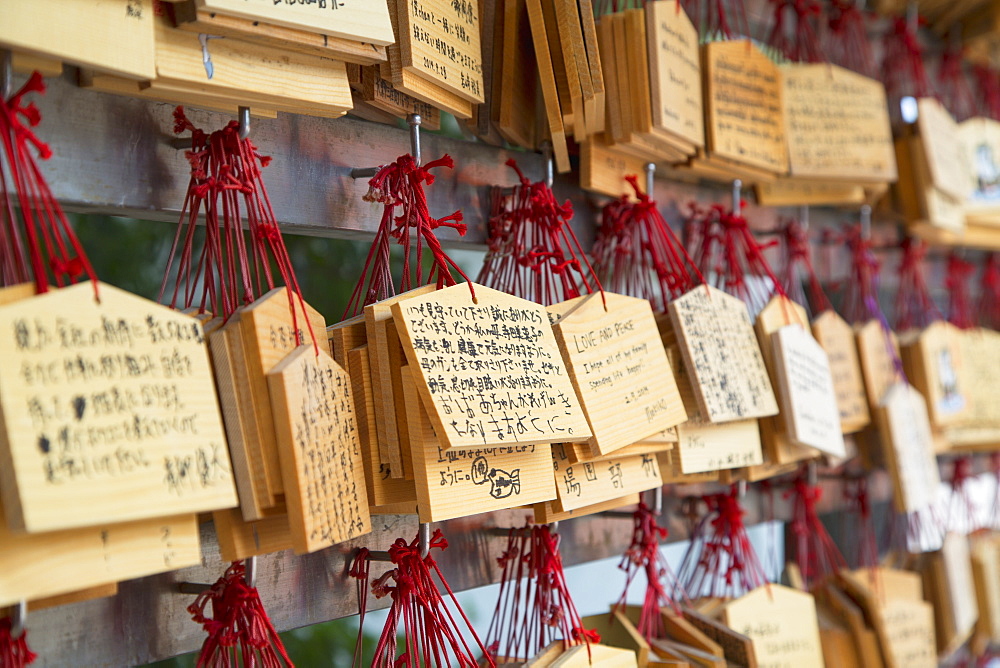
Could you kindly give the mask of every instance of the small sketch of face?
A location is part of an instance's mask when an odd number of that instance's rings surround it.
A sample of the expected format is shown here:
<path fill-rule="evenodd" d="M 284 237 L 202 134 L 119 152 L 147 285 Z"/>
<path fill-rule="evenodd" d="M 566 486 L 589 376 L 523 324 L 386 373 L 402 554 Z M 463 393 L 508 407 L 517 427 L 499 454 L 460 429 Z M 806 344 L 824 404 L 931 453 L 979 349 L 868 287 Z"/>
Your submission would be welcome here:
<path fill-rule="evenodd" d="M 519 468 L 509 473 L 505 471 L 490 467 L 488 461 L 485 457 L 480 456 L 473 461 L 471 472 L 472 482 L 477 485 L 483 485 L 487 483 L 491 484 L 490 495 L 496 499 L 503 499 L 520 493 Z"/>

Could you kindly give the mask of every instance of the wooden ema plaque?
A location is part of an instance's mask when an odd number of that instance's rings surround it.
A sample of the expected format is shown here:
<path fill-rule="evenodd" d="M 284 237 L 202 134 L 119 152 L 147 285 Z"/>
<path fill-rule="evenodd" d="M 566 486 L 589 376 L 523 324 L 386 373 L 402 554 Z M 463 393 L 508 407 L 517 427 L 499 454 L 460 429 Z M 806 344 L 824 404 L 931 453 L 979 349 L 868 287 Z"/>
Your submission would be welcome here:
<path fill-rule="evenodd" d="M 377 67 L 361 67 L 361 83 L 360 90 L 362 99 L 373 107 L 389 114 L 395 118 L 404 119 L 410 114 L 419 114 L 421 118 L 421 128 L 429 130 L 440 130 L 440 112 L 437 108 L 426 102 L 417 99 L 393 87 L 392 82 L 380 76 Z"/>
<path fill-rule="evenodd" d="M 209 39 L 207 49 L 212 65 L 212 76 L 208 77 L 204 60 L 205 56 L 198 34 L 170 27 L 168 18 L 157 18 L 155 29 L 156 71 L 148 85 L 154 89 L 166 87 L 233 100 L 240 104 L 258 105 L 275 110 L 333 118 L 340 117 L 353 106 L 344 63 L 325 58 L 271 48 L 232 39 Z"/>
<path fill-rule="evenodd" d="M 976 643 L 982 646 L 997 642 L 1000 638 L 1000 545 L 995 534 L 970 535 L 970 557 L 972 561 L 972 572 L 974 577 L 979 615 L 976 625 Z"/>
<path fill-rule="evenodd" d="M 839 588 L 838 584 L 831 579 L 815 590 L 818 600 L 827 605 L 830 609 L 848 628 L 859 659 L 859 665 L 865 668 L 883 668 L 882 655 L 877 636 L 873 628 L 869 627 L 861 607 Z M 843 668 L 851 668 L 852 664 L 848 664 Z"/>
<path fill-rule="evenodd" d="M 556 497 L 550 452 L 546 445 L 532 444 L 515 444 L 459 450 L 446 450 L 436 436 L 436 432 L 420 399 L 411 367 L 403 367 L 403 378 L 411 439 L 418 515 L 421 522 L 433 522 L 547 501 Z"/>
<path fill-rule="evenodd" d="M 564 512 L 556 511 L 554 502 L 548 501 L 534 504 L 533 508 L 534 514 L 534 522 L 538 524 L 546 524 L 604 512 L 637 505 L 642 497 L 639 493 L 634 493 Z"/>
<path fill-rule="evenodd" d="M 200 564 L 201 558 L 198 527 L 194 514 L 68 529 L 32 534 L 12 532 L 0 521 L 0 607 L 16 604 L 22 600 L 53 596 L 101 585 L 170 571 Z"/>
<path fill-rule="evenodd" d="M 779 411 L 745 303 L 709 285 L 694 289 L 669 304 L 670 317 L 702 417 L 713 423 L 774 415 Z"/>
<path fill-rule="evenodd" d="M 643 666 L 648 666 L 650 658 L 650 646 L 629 617 L 624 611 L 612 609 L 610 613 L 602 613 L 585 617 L 581 620 L 584 628 L 596 631 L 601 639 L 602 644 L 630 651 L 633 655 L 634 665 Z"/>
<path fill-rule="evenodd" d="M 967 172 L 970 181 L 966 187 L 968 194 L 963 206 L 967 224 L 978 224 L 996 226 L 1000 223 L 1000 194 L 997 193 L 996 182 L 997 161 L 1000 157 L 1000 122 L 990 118 L 976 117 L 958 124 L 958 132 L 964 144 L 964 155 L 969 165 Z"/>
<path fill-rule="evenodd" d="M 943 428 L 965 422 L 970 412 L 970 402 L 966 396 L 968 390 L 965 383 L 965 361 L 962 355 L 961 338 L 964 332 L 951 324 L 941 320 L 930 325 L 920 332 L 911 343 L 902 345 L 902 356 L 907 377 L 916 389 L 922 393 L 927 401 L 929 417 L 933 426 Z"/>
<path fill-rule="evenodd" d="M 831 64 L 787 64 L 781 66 L 783 110 L 788 147 L 790 172 L 793 177 L 800 177 L 858 182 L 894 182 L 897 177 L 895 153 L 883 83 Z"/>
<path fill-rule="evenodd" d="M 538 67 L 533 49 L 526 47 L 532 42 L 526 0 L 513 0 L 509 2 L 497 2 L 492 20 L 502 24 L 502 39 L 491 44 L 489 39 L 482 40 L 484 49 L 491 48 L 495 53 L 502 48 L 499 65 L 494 62 L 494 76 L 501 80 L 493 101 L 498 107 L 497 128 L 505 140 L 529 150 L 534 150 L 538 144 L 540 127 L 535 113 L 525 113 L 525 110 L 538 110 Z M 487 19 L 486 13 L 481 13 L 483 20 Z"/>
<path fill-rule="evenodd" d="M 387 4 L 383 1 L 369 2 L 365 0 L 316 0 L 312 2 L 276 2 L 272 0 L 195 0 L 196 6 L 206 10 L 326 35 L 384 46 L 393 43 L 394 39 Z"/>
<path fill-rule="evenodd" d="M 925 590 L 935 610 L 935 631 L 938 655 L 950 656 L 968 641 L 974 630 L 979 613 L 968 537 L 949 531 L 944 537 L 940 551 L 924 555 L 923 571 Z"/>
<path fill-rule="evenodd" d="M 867 202 L 866 190 L 859 185 L 812 181 L 804 179 L 778 178 L 771 181 L 758 181 L 754 188 L 760 206 L 811 206 L 834 205 L 860 205 Z"/>
<path fill-rule="evenodd" d="M 823 662 L 815 602 L 812 595 L 777 584 L 761 586 L 722 607 L 721 617 L 727 626 L 752 640 L 755 658 L 758 666 L 823 666 Z"/>
<path fill-rule="evenodd" d="M 882 660 L 885 668 L 935 668 L 937 664 L 933 605 L 923 600 L 920 574 L 885 568 L 878 568 L 876 572 L 865 570 L 841 573 L 841 579 L 848 594 L 862 609 L 874 628 L 882 651 Z"/>
<path fill-rule="evenodd" d="M 593 435 L 589 441 L 593 456 L 606 455 L 683 422 L 687 418 L 649 301 L 612 293 L 591 293 L 551 326 Z"/>
<path fill-rule="evenodd" d="M 711 155 L 777 174 L 788 172 L 788 154 L 783 121 L 781 72 L 775 64 L 755 46 L 748 41 L 724 41 L 709 43 L 703 46 L 703 64 L 705 75 L 705 93 L 707 147 Z"/>
<path fill-rule="evenodd" d="M 779 393 L 784 410 L 787 433 L 790 439 L 801 446 L 814 448 L 836 457 L 845 457 L 846 453 L 829 361 L 825 352 L 806 329 L 794 324 L 782 328 L 772 336 L 775 356 L 775 368 L 779 383 Z"/>
<path fill-rule="evenodd" d="M 360 439 L 362 446 L 365 477 L 370 506 L 382 506 L 404 502 L 416 503 L 415 481 L 391 477 L 389 465 L 381 462 L 377 438 L 376 413 L 374 406 L 374 390 L 372 386 L 369 350 L 366 345 L 351 350 L 348 354 L 348 366 L 351 378 Z"/>
<path fill-rule="evenodd" d="M 294 548 L 289 516 L 284 512 L 255 521 L 244 521 L 239 508 L 213 512 L 212 519 L 219 546 L 220 555 L 223 561 L 234 561 Z"/>
<path fill-rule="evenodd" d="M 571 170 L 562 109 L 553 59 L 558 54 L 549 48 L 548 28 L 546 24 L 542 0 L 526 0 L 529 22 L 538 70 L 539 79 L 549 136 L 552 144 L 554 161 L 557 172 L 562 174 Z"/>
<path fill-rule="evenodd" d="M 679 439 L 677 451 L 680 469 L 683 474 L 689 474 L 760 465 L 764 463 L 757 420 L 741 420 L 720 424 L 702 424 L 695 421 L 690 421 L 677 427 Z"/>
<path fill-rule="evenodd" d="M 650 76 L 652 123 L 659 130 L 674 135 L 696 147 L 704 147 L 704 118 L 699 43 L 697 31 L 684 11 L 678 7 L 676 0 L 665 0 L 645 4 L 649 72 Z"/>
<path fill-rule="evenodd" d="M 934 98 L 922 98 L 917 101 L 918 110 L 917 127 L 919 135 L 919 147 L 923 152 L 922 158 L 930 177 L 930 185 L 960 202 L 964 202 L 970 194 L 969 159 L 965 156 L 964 145 L 958 132 L 958 125 L 941 103 Z"/>
<path fill-rule="evenodd" d="M 588 441 L 591 433 L 560 354 L 544 307 L 480 285 L 474 285 L 476 301 L 471 297 L 469 284 L 461 284 L 392 305 L 392 314 L 422 400 L 429 413 L 435 431 L 446 449 Z"/>
<path fill-rule="evenodd" d="M 663 484 L 656 454 L 648 454 L 574 464 L 570 463 L 562 444 L 553 444 L 551 456 L 558 498 L 553 505 L 558 512 L 565 512 L 599 503 L 628 494 L 656 488 Z"/>
<path fill-rule="evenodd" d="M 402 68 L 411 72 L 460 97 L 473 103 L 483 103 L 483 76 L 478 3 L 474 0 L 395 0 L 398 25 L 397 38 Z"/>
<path fill-rule="evenodd" d="M 729 627 L 717 620 L 704 615 L 690 608 L 682 608 L 682 621 L 686 622 L 708 640 L 718 646 L 729 665 L 742 666 L 746 668 L 757 668 L 757 662 L 753 640 Z M 665 627 L 671 628 L 668 620 L 672 619 L 677 620 L 669 613 L 663 612 Z"/>
<path fill-rule="evenodd" d="M 94 285 L 83 283 L 10 303 L 0 308 L 0 345 L 7 353 L 6 372 L 0 374 L 0 405 L 3 427 L 0 437 L 0 489 L 10 528 L 38 532 L 225 508 L 236 505 L 235 490 L 201 323 L 190 317 L 108 285 L 100 284 L 100 304 L 94 298 Z"/>
<path fill-rule="evenodd" d="M 35 0 L 5 0 L 0 7 L 0 44 L 6 49 L 14 49 L 28 54 L 53 58 L 75 65 L 134 79 L 142 80 L 154 78 L 156 74 L 154 58 L 154 17 L 153 0 L 96 0 L 82 4 L 77 0 L 56 0 L 40 3 Z"/>
<path fill-rule="evenodd" d="M 252 399 L 252 409 L 244 404 L 242 416 L 253 420 L 256 425 L 256 437 L 264 466 L 267 488 L 273 497 L 283 493 L 283 480 L 277 440 L 275 418 L 272 408 L 267 376 L 284 358 L 296 349 L 298 342 L 312 345 L 312 336 L 325 337 L 326 324 L 324 317 L 307 304 L 304 313 L 299 299 L 283 286 L 273 289 L 240 312 L 239 326 L 246 363 L 247 388 Z M 325 342 L 321 339 L 321 348 L 326 348 Z M 292 307 L 296 315 L 293 323 Z"/>
<path fill-rule="evenodd" d="M 833 310 L 827 310 L 815 318 L 811 325 L 813 336 L 826 353 L 833 382 L 842 433 L 846 434 L 853 433 L 868 425 L 870 421 L 870 417 L 859 359 L 853 331 L 849 324 Z"/>
<path fill-rule="evenodd" d="M 870 320 L 855 330 L 855 337 L 860 364 L 870 411 L 875 414 L 885 394 L 896 381 L 899 374 L 892 356 L 900 354 L 896 336 L 892 331 L 887 332 L 878 320 Z"/>
<path fill-rule="evenodd" d="M 595 136 L 580 145 L 580 185 L 582 189 L 618 198 L 624 193 L 630 193 L 633 189 L 625 179 L 626 175 L 644 174 L 646 161 L 608 145 L 602 136 Z M 635 199 L 630 194 L 630 199 Z"/>
<path fill-rule="evenodd" d="M 902 513 L 915 512 L 934 503 L 939 491 L 940 477 L 934 450 L 934 443 L 924 398 L 916 389 L 904 381 L 895 384 L 887 391 L 878 410 L 878 427 L 884 449 L 885 460 L 893 479 L 894 502 L 898 511 Z"/>
<path fill-rule="evenodd" d="M 287 508 L 296 552 L 307 553 L 368 533 L 371 529 L 358 429 L 349 374 L 322 349 L 317 353 L 313 345 L 304 345 L 295 350 L 267 374 L 275 420 Z"/>

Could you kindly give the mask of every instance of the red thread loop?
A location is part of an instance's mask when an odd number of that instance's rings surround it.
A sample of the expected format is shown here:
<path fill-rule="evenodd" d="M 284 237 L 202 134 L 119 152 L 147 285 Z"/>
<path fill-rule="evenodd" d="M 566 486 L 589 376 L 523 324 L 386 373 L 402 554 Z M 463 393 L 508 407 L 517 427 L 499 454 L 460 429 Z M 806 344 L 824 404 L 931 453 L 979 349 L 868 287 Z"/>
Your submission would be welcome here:
<path fill-rule="evenodd" d="M 23 668 L 34 662 L 37 656 L 27 645 L 27 629 L 22 630 L 20 635 L 15 638 L 12 634 L 12 621 L 10 617 L 0 618 L 0 667 L 7 668 Z"/>
<path fill-rule="evenodd" d="M 668 589 L 683 594 L 665 558 L 658 547 L 668 534 L 667 529 L 658 525 L 655 513 L 641 501 L 633 516 L 634 525 L 631 541 L 617 567 L 626 573 L 626 583 L 621 596 L 614 606 L 616 610 L 624 610 L 629 589 L 637 573 L 643 572 L 646 579 L 646 586 L 637 629 L 647 641 L 663 636 L 664 632 L 661 612 L 662 608 L 671 608 L 675 614 L 680 614 L 680 607 L 667 593 Z"/>
<path fill-rule="evenodd" d="M 891 112 L 894 116 L 899 116 L 899 101 L 906 96 L 912 96 L 918 98 L 928 97 L 931 92 L 922 57 L 922 49 L 916 34 L 911 28 L 906 16 L 899 16 L 892 19 L 892 27 L 883 40 L 883 53 L 882 75 Z"/>
<path fill-rule="evenodd" d="M 353 292 L 345 313 L 345 318 L 362 313 L 364 306 L 383 300 L 396 294 L 390 266 L 390 240 L 395 240 L 403 249 L 403 267 L 400 291 L 405 292 L 424 284 L 423 267 L 423 250 L 425 245 L 432 254 L 432 264 L 427 276 L 427 282 L 436 282 L 438 288 L 457 285 L 451 270 L 456 271 L 469 285 L 470 292 L 475 300 L 474 288 L 465 273 L 444 251 L 434 231 L 439 227 L 455 229 L 461 237 L 466 234 L 466 225 L 462 223 L 462 213 L 457 211 L 440 219 L 433 218 L 429 211 L 424 187 L 434 184 L 435 177 L 430 170 L 440 167 L 452 169 L 455 161 L 448 155 L 418 166 L 413 156 L 407 154 L 399 157 L 395 162 L 382 166 L 369 182 L 369 189 L 363 200 L 383 205 L 383 213 L 361 277 Z"/>
<path fill-rule="evenodd" d="M 558 548 L 558 536 L 552 533 L 547 525 L 528 525 L 522 529 L 510 529 L 506 548 L 497 561 L 502 570 L 498 600 L 486 637 L 490 658 L 505 657 L 509 660 L 529 658 L 553 641 L 562 639 L 567 647 L 587 643 L 600 642 L 600 637 L 596 632 L 584 629 L 581 618 L 569 593 Z"/>
<path fill-rule="evenodd" d="M 911 328 L 923 328 L 931 323 L 942 319 L 941 313 L 931 298 L 926 282 L 924 261 L 926 257 L 927 249 L 926 243 L 912 238 L 907 238 L 902 243 L 902 257 L 898 274 L 899 284 L 896 302 L 895 327 L 897 331 L 904 331 Z"/>
<path fill-rule="evenodd" d="M 958 123 L 977 115 L 977 102 L 970 86 L 964 67 L 963 49 L 960 44 L 951 39 L 940 57 L 937 75 L 937 88 L 938 98 L 945 106 Z"/>
<path fill-rule="evenodd" d="M 843 494 L 848 503 L 848 511 L 844 516 L 844 535 L 853 541 L 854 550 L 848 550 L 846 555 L 854 557 L 850 567 L 857 569 L 875 569 L 878 565 L 879 560 L 878 551 L 878 540 L 874 524 L 870 499 L 868 492 L 867 478 L 846 479 Z"/>
<path fill-rule="evenodd" d="M 822 12 L 820 5 L 816 0 L 770 0 L 774 9 L 772 27 L 765 42 L 792 62 L 803 63 L 817 63 L 825 61 L 817 34 L 816 25 Z M 793 18 L 792 24 L 787 26 L 784 21 L 789 9 Z M 789 32 L 793 35 L 789 38 Z"/>
<path fill-rule="evenodd" d="M 97 279 L 84 251 L 58 202 L 51 191 L 36 161 L 48 159 L 52 154 L 48 145 L 41 141 L 32 129 L 40 123 L 41 115 L 34 103 L 25 103 L 25 95 L 45 92 L 44 82 L 38 72 L 34 72 L 23 86 L 7 100 L 0 100 L 0 285 L 7 286 L 34 281 L 36 293 L 45 293 L 53 282 L 58 288 L 71 284 L 84 273 L 93 284 L 95 299 L 98 295 Z"/>
<path fill-rule="evenodd" d="M 960 328 L 965 329 L 973 328 L 974 324 L 969 286 L 969 281 L 975 269 L 972 263 L 964 260 L 954 251 L 949 254 L 946 271 L 945 283 L 949 296 L 948 322 Z"/>
<path fill-rule="evenodd" d="M 601 285 L 570 225 L 574 209 L 569 201 L 559 204 L 551 188 L 543 181 L 533 183 L 526 177 L 512 158 L 505 163 L 517 173 L 519 182 L 507 196 L 500 187 L 491 190 L 491 213 L 489 221 L 489 249 L 476 282 L 546 306 L 597 291 L 603 292 Z"/>
<path fill-rule="evenodd" d="M 641 191 L 635 174 L 626 177 L 634 192 L 635 200 L 624 196 L 607 204 L 602 211 L 602 221 L 597 233 L 592 251 L 595 269 L 603 284 L 612 292 L 649 300 L 654 310 L 663 313 L 667 311 L 667 303 L 705 282 L 695 262 L 660 213 L 654 200 L 647 194 Z"/>
<path fill-rule="evenodd" d="M 1000 70 L 981 64 L 974 64 L 973 72 L 980 95 L 978 109 L 979 113 L 995 120 L 1000 120 Z"/>
<path fill-rule="evenodd" d="M 846 567 L 846 561 L 819 518 L 816 507 L 822 496 L 821 487 L 809 485 L 803 474 L 795 481 L 793 490 L 784 496 L 793 496 L 793 515 L 791 526 L 795 539 L 795 559 L 805 584 L 810 589 L 823 579 L 835 575 L 840 570 Z"/>
<path fill-rule="evenodd" d="M 806 229 L 799 221 L 789 220 L 781 228 L 781 239 L 783 243 L 784 253 L 783 271 L 781 277 L 781 283 L 786 293 L 797 303 L 810 306 L 814 315 L 828 310 L 832 310 L 832 306 L 817 276 L 813 265 L 808 234 Z M 802 288 L 803 274 L 808 290 L 808 300 Z"/>
<path fill-rule="evenodd" d="M 203 644 L 197 660 L 197 667 L 219 667 L 226 668 L 242 666 L 259 665 L 263 668 L 281 668 L 293 665 L 287 654 L 279 636 L 263 607 L 256 588 L 249 586 L 245 579 L 245 567 L 241 560 L 232 563 L 221 578 L 207 591 L 199 595 L 188 608 L 193 620 L 203 626 L 208 635 Z M 211 603 L 211 613 L 206 609 Z"/>
<path fill-rule="evenodd" d="M 876 67 L 866 25 L 866 15 L 854 0 L 832 0 L 828 8 L 828 25 L 830 29 L 827 33 L 825 52 L 831 62 L 870 78 L 876 78 Z"/>
<path fill-rule="evenodd" d="M 980 295 L 976 309 L 979 315 L 978 322 L 980 326 L 1000 331 L 1000 259 L 996 253 L 991 253 L 985 260 L 980 280 Z"/>

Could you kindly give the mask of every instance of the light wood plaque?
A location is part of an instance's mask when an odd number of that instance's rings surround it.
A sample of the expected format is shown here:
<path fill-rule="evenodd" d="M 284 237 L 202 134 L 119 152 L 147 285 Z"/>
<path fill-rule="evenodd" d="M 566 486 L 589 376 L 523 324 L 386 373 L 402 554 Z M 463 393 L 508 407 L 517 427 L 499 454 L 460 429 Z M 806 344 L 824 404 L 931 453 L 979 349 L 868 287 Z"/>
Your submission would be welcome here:
<path fill-rule="evenodd" d="M 878 411 L 878 425 L 887 464 L 893 479 L 894 500 L 898 511 L 902 513 L 914 512 L 934 503 L 939 493 L 940 477 L 926 405 L 923 395 L 906 382 L 902 381 L 892 386 L 885 394 Z"/>
<path fill-rule="evenodd" d="M 267 0 L 195 0 L 196 6 L 211 11 L 337 37 L 384 46 L 395 42 L 386 0 L 317 0 L 313 2 L 295 2 Z"/>
<path fill-rule="evenodd" d="M 10 528 L 38 532 L 235 507 L 236 493 L 202 327 L 196 319 L 106 284 L 99 284 L 100 303 L 95 300 L 95 286 L 87 282 L 0 306 L 0 347 L 7 352 L 0 378 L 0 406 L 3 428 L 0 432 L 0 488 Z"/>
<path fill-rule="evenodd" d="M 656 488 L 663 484 L 656 454 L 650 454 L 571 464 L 561 444 L 554 444 L 552 448 L 551 463 L 555 472 L 555 481 L 558 498 L 553 504 L 556 510 L 564 512 L 599 503 L 628 494 Z"/>
<path fill-rule="evenodd" d="M 650 76 L 652 121 L 655 128 L 674 134 L 700 148 L 704 146 L 704 117 L 699 43 L 697 31 L 684 11 L 677 6 L 676 0 L 663 0 L 645 4 L 649 71 Z"/>
<path fill-rule="evenodd" d="M 761 666 L 824 666 L 821 648 L 815 602 L 812 595 L 777 584 L 770 584 L 758 588 L 722 607 L 722 618 L 726 625 L 752 640 L 756 663 Z"/>
<path fill-rule="evenodd" d="M 858 431 L 870 422 L 870 418 L 862 374 L 853 332 L 849 324 L 834 311 L 828 309 L 812 320 L 811 328 L 814 337 L 827 354 L 836 395 L 842 433 L 846 434 Z"/>

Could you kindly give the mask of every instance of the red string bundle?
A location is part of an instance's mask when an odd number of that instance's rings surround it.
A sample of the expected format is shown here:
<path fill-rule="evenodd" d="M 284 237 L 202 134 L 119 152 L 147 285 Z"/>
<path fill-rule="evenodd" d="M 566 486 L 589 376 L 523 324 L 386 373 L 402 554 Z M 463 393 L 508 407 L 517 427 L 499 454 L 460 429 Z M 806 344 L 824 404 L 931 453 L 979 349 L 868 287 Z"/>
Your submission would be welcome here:
<path fill-rule="evenodd" d="M 937 72 L 937 89 L 938 97 L 954 118 L 957 123 L 977 115 L 978 111 L 978 106 L 976 98 L 970 86 L 964 67 L 964 61 L 961 44 L 952 42 L 945 49 L 942 53 Z"/>
<path fill-rule="evenodd" d="M 882 79 L 884 83 L 891 113 L 897 115 L 901 98 L 908 96 L 920 98 L 930 96 L 931 90 L 923 63 L 922 50 L 916 32 L 911 28 L 910 23 L 904 15 L 892 19 L 892 27 L 883 40 Z"/>
<path fill-rule="evenodd" d="M 786 294 L 795 302 L 809 307 L 814 315 L 832 309 L 832 305 L 824 291 L 813 266 L 809 239 L 806 228 L 796 220 L 788 220 L 781 227 L 781 238 L 784 255 L 780 282 Z M 803 288 L 803 281 L 808 289 L 808 296 Z"/>
<path fill-rule="evenodd" d="M 262 178 L 262 168 L 269 165 L 271 158 L 261 155 L 249 139 L 239 137 L 239 123 L 233 120 L 221 130 L 208 134 L 196 127 L 185 115 L 183 107 L 176 107 L 174 114 L 176 134 L 191 132 L 192 146 L 185 154 L 191 166 L 191 173 L 179 224 L 169 256 L 160 292 L 161 301 L 167 290 L 171 275 L 175 276 L 169 306 L 176 308 L 196 307 L 202 312 L 211 309 L 213 313 L 227 318 L 241 306 L 250 303 L 276 286 L 271 266 L 276 267 L 284 284 L 288 287 L 288 297 L 297 343 L 301 344 L 294 299 L 298 298 L 303 314 L 305 306 L 296 276 Z M 194 247 L 195 230 L 200 215 L 205 217 L 205 240 L 196 258 Z M 245 218 L 249 229 L 249 249 L 242 222 Z M 307 318 L 306 324 L 312 336 L 311 324 Z"/>
<path fill-rule="evenodd" d="M 705 597 L 734 598 L 767 584 L 767 578 L 762 565 L 748 537 L 743 521 L 744 512 L 739 503 L 737 492 L 734 488 L 730 493 L 716 494 L 703 497 L 710 511 L 696 528 L 678 574 L 678 580 L 689 598 L 694 599 Z"/>
<path fill-rule="evenodd" d="M 454 229 L 463 237 L 466 231 L 461 210 L 440 218 L 433 218 L 429 212 L 424 186 L 431 186 L 436 178 L 430 171 L 439 167 L 452 169 L 455 164 L 449 155 L 419 166 L 413 156 L 407 154 L 399 157 L 395 162 L 382 166 L 370 181 L 365 201 L 383 204 L 383 213 L 360 280 L 353 292 L 345 313 L 345 318 L 360 314 L 365 306 L 385 299 L 396 294 L 390 267 L 390 239 L 403 247 L 403 266 L 400 293 L 424 285 L 423 268 L 423 255 L 424 245 L 431 251 L 432 264 L 427 274 L 427 283 L 436 281 L 438 288 L 456 285 L 452 269 L 468 282 L 468 278 L 458 265 L 445 253 L 435 233 L 436 228 L 444 227 Z"/>
<path fill-rule="evenodd" d="M 996 253 L 992 253 L 986 257 L 980 281 L 980 293 L 976 308 L 979 326 L 996 330 L 1000 330 L 1000 258 Z"/>
<path fill-rule="evenodd" d="M 615 609 L 624 609 L 629 589 L 636 576 L 641 572 L 646 576 L 646 586 L 637 629 L 647 641 L 663 636 L 664 632 L 661 609 L 670 608 L 679 614 L 679 607 L 668 593 L 668 588 L 675 592 L 681 591 L 668 563 L 658 547 L 668 534 L 667 528 L 659 526 L 655 513 L 641 501 L 634 515 L 634 524 L 631 542 L 617 567 L 627 573 L 623 593 L 615 605 Z"/>
<path fill-rule="evenodd" d="M 0 208 L 0 281 L 4 287 L 34 280 L 37 294 L 45 293 L 52 282 L 59 287 L 71 284 L 84 275 L 92 281 L 97 296 L 97 279 L 87 257 L 61 207 L 51 191 L 38 165 L 38 159 L 45 160 L 52 156 L 51 148 L 39 139 L 33 130 L 41 121 L 41 114 L 33 102 L 26 103 L 24 97 L 32 93 L 45 93 L 45 86 L 40 73 L 34 72 L 23 87 L 6 100 L 0 100 Z"/>
<path fill-rule="evenodd" d="M 552 533 L 548 525 L 529 525 L 522 529 L 510 529 L 506 551 L 496 560 L 502 571 L 498 600 L 487 634 L 487 644 L 490 657 L 507 660 L 530 658 L 553 641 L 562 639 L 566 647 L 600 641 L 599 635 L 595 631 L 585 629 L 568 590 L 558 546 L 559 539 L 557 534 Z"/>
<path fill-rule="evenodd" d="M 810 484 L 801 477 L 796 480 L 792 491 L 785 496 L 793 496 L 793 514 L 790 526 L 794 539 L 794 550 L 795 560 L 805 584 L 810 589 L 822 580 L 846 567 L 846 561 L 820 519 L 816 510 L 816 506 L 822 495 L 822 488 Z"/>
<path fill-rule="evenodd" d="M 847 231 L 847 243 L 851 254 L 850 273 L 846 283 L 846 290 L 842 304 L 842 316 L 851 324 L 862 324 L 873 318 L 884 320 L 878 301 L 880 270 L 880 264 L 873 251 L 871 241 L 862 237 L 860 226 L 854 226 Z"/>
<path fill-rule="evenodd" d="M 845 554 L 855 557 L 849 566 L 856 569 L 874 569 L 879 564 L 878 543 L 868 489 L 868 481 L 866 477 L 845 479 L 844 495 L 848 503 L 847 511 L 844 515 L 844 535 L 848 540 L 852 540 L 854 549 L 845 550 Z"/>
<path fill-rule="evenodd" d="M 949 298 L 948 321 L 957 327 L 964 329 L 972 328 L 975 324 L 972 309 L 972 303 L 969 286 L 969 281 L 975 269 L 972 263 L 964 260 L 953 250 L 949 255 L 946 270 L 945 285 L 948 291 Z"/>
<path fill-rule="evenodd" d="M 34 662 L 37 656 L 27 645 L 27 630 L 22 629 L 20 635 L 15 638 L 12 634 L 12 622 L 10 617 L 0 618 L 0 668 L 22 668 Z"/>
<path fill-rule="evenodd" d="M 421 557 L 418 537 L 409 542 L 399 537 L 388 551 L 393 568 L 371 582 L 371 590 L 377 598 L 390 596 L 391 604 L 386 622 L 379 639 L 371 665 L 386 668 L 439 668 L 454 666 L 473 668 L 478 666 L 474 652 L 465 639 L 464 632 L 471 634 L 481 653 L 486 654 L 486 649 L 475 632 L 430 552 L 426 557 Z M 354 659 L 355 666 L 360 660 L 361 636 L 369 583 L 368 550 L 362 550 L 352 564 L 349 574 L 359 580 L 359 605 L 362 624 Z M 435 530 L 429 542 L 429 550 L 444 550 L 449 545 L 440 530 Z M 460 626 L 449 607 L 449 602 L 464 624 Z M 444 588 L 448 598 L 443 597 L 434 576 Z M 489 666 L 496 666 L 492 659 L 487 657 Z M 399 647 L 400 638 L 404 646 Z"/>
<path fill-rule="evenodd" d="M 232 563 L 221 578 L 207 591 L 198 595 L 194 603 L 187 607 L 194 621 L 201 623 L 208 635 L 201 648 L 196 664 L 198 668 L 233 668 L 249 666 L 260 666 L 264 668 L 279 668 L 293 665 L 287 654 L 279 636 L 263 607 L 257 590 L 249 585 L 245 578 L 245 567 L 241 560 Z M 211 611 L 206 610 L 211 603 Z"/>
<path fill-rule="evenodd" d="M 629 174 L 626 178 L 635 192 L 635 202 L 624 196 L 607 204 L 602 211 L 602 222 L 597 232 L 592 251 L 595 269 L 602 285 L 612 292 L 650 300 L 654 311 L 665 312 L 670 301 L 681 296 L 704 281 L 693 260 L 657 209 L 656 202 L 639 189 L 637 177 Z"/>
<path fill-rule="evenodd" d="M 902 256 L 898 274 L 899 285 L 896 299 L 895 326 L 896 331 L 902 332 L 912 328 L 924 328 L 932 322 L 942 320 L 942 316 L 932 299 L 926 282 L 924 262 L 928 248 L 925 242 L 909 237 L 901 243 Z"/>
<path fill-rule="evenodd" d="M 746 10 L 743 0 L 681 0 L 680 6 L 691 19 L 699 34 L 700 38 L 704 41 L 728 40 L 743 37 L 749 38 L 750 34 Z"/>
<path fill-rule="evenodd" d="M 982 64 L 974 64 L 973 72 L 979 91 L 979 97 L 978 114 L 1000 121 L 1000 71 Z"/>
<path fill-rule="evenodd" d="M 773 7 L 773 22 L 766 43 L 790 61 L 797 63 L 814 63 L 825 62 L 818 36 L 817 25 L 822 12 L 821 6 L 817 0 L 769 0 Z M 793 20 L 786 25 L 785 18 L 790 13 Z"/>
<path fill-rule="evenodd" d="M 854 0 L 832 0 L 827 11 L 828 25 L 826 54 L 830 62 L 870 78 L 876 78 L 876 64 L 868 37 L 865 15 Z"/>
<path fill-rule="evenodd" d="M 500 189 L 493 189 L 491 207 L 494 212 L 489 221 L 489 247 L 477 283 L 547 306 L 602 289 L 601 285 L 570 225 L 573 214 L 572 205 L 568 200 L 560 206 L 551 188 L 543 181 L 533 183 L 526 178 L 512 158 L 505 163 L 514 170 L 520 178 L 506 206 Z"/>

